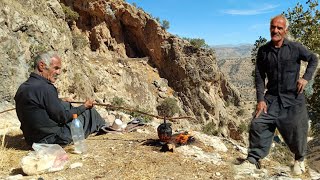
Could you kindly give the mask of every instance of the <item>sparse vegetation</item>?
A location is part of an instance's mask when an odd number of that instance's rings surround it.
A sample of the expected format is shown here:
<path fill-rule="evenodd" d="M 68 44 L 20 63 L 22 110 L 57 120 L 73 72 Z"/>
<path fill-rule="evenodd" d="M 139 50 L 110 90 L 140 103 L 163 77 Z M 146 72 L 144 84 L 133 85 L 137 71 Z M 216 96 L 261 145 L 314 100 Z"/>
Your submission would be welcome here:
<path fill-rule="evenodd" d="M 216 126 L 214 122 L 209 122 L 209 123 L 203 126 L 202 128 L 202 132 L 208 135 L 211 135 L 216 136 L 220 133 L 219 132 L 216 128 Z"/>
<path fill-rule="evenodd" d="M 151 122 L 152 121 L 152 117 L 145 115 L 135 111 L 131 112 L 128 113 L 133 117 L 138 118 L 139 118 L 145 123 Z M 139 107 L 141 106 L 136 106 L 135 110 L 150 114 L 153 114 L 151 113 L 152 111 L 147 109 L 141 108 Z"/>
<path fill-rule="evenodd" d="M 73 21 L 77 21 L 79 17 L 79 14 L 75 11 L 70 8 L 71 7 L 64 5 L 66 4 L 60 3 L 61 6 L 65 15 L 65 21 L 68 21 L 66 22 L 71 23 Z"/>
<path fill-rule="evenodd" d="M 133 6 L 139 10 L 144 11 L 142 7 L 136 6 L 138 5 L 134 2 L 133 1 L 132 6 Z M 146 11 L 145 13 L 147 13 Z"/>
<path fill-rule="evenodd" d="M 151 14 L 150 16 L 160 24 L 162 28 L 166 30 L 170 28 L 170 25 L 169 21 L 166 20 L 162 20 L 158 17 L 153 17 Z"/>
<path fill-rule="evenodd" d="M 216 53 L 214 48 L 212 48 L 206 43 L 204 39 L 200 38 L 182 38 L 190 42 L 191 45 L 198 49 L 201 48 L 206 49 L 210 54 L 215 55 L 215 53 Z"/>
<path fill-rule="evenodd" d="M 274 143 L 275 145 L 270 152 L 270 157 L 275 160 L 282 163 L 283 164 L 290 166 L 291 166 L 292 161 L 294 160 L 294 154 L 290 151 L 289 147 L 282 142 L 280 143 Z"/>
<path fill-rule="evenodd" d="M 256 60 L 258 51 L 259 48 L 264 45 L 267 41 L 267 39 L 263 37 L 259 36 L 259 39 L 255 41 L 253 49 L 251 51 L 251 61 L 253 64 L 254 65 L 256 64 Z M 255 69 L 253 69 L 251 74 L 253 78 L 254 81 L 255 79 Z"/>
<path fill-rule="evenodd" d="M 200 38 L 189 38 L 183 37 L 183 39 L 189 41 L 191 45 L 192 45 L 197 48 L 209 48 L 209 45 L 207 45 L 204 39 Z"/>
<path fill-rule="evenodd" d="M 249 131 L 249 127 L 248 123 L 244 122 L 241 122 L 238 128 L 238 129 L 240 133 L 248 132 Z"/>
<path fill-rule="evenodd" d="M 228 107 L 232 104 L 230 100 L 228 98 L 225 102 L 225 106 Z"/>
<path fill-rule="evenodd" d="M 177 113 L 179 113 L 179 108 L 177 104 L 177 101 L 173 98 L 166 98 L 158 107 L 157 105 L 157 110 L 159 115 L 165 117 L 170 117 Z"/>
<path fill-rule="evenodd" d="M 170 22 L 167 20 L 162 20 L 158 17 L 153 17 L 150 13 L 150 16 L 160 24 L 163 29 L 168 30 L 170 27 Z M 145 11 L 142 9 L 144 8 L 142 8 L 138 6 L 137 5 L 134 1 L 132 4 L 132 6 L 133 6 L 139 10 Z"/>
<path fill-rule="evenodd" d="M 149 116 L 141 113 L 137 112 L 138 111 L 149 114 L 152 114 L 152 111 L 150 109 L 142 108 L 138 105 L 136 107 L 130 110 L 128 110 L 118 109 L 118 110 L 131 115 L 132 117 L 141 119 L 142 121 L 146 123 L 151 121 L 152 119 L 153 118 Z M 120 97 L 116 96 L 112 99 L 111 104 L 111 105 L 121 107 L 127 108 L 129 109 L 126 104 L 124 99 Z"/>
<path fill-rule="evenodd" d="M 74 34 L 72 40 L 72 44 L 74 49 L 76 50 L 80 50 L 89 45 L 89 42 L 85 36 L 80 34 Z"/>
<path fill-rule="evenodd" d="M 111 104 L 115 106 L 124 106 L 125 104 L 125 102 L 123 98 L 116 96 L 112 99 L 112 100 Z"/>
<path fill-rule="evenodd" d="M 1 155 L 0 162 L 0 168 L 3 168 L 3 166 L 6 156 L 7 158 L 6 153 L 7 155 L 6 150 L 7 152 L 5 145 L 5 135 L 4 135 L 1 137 L 0 135 L 1 141 L 2 139 L 1 143 L 0 152 L 2 156 Z"/>
<path fill-rule="evenodd" d="M 282 13 L 288 18 L 290 25 L 290 34 L 295 40 L 300 42 L 312 51 L 320 55 L 320 12 L 317 7 L 319 7 L 318 0 L 309 0 L 305 3 L 309 6 L 305 10 L 299 2 L 293 9 L 288 9 L 288 11 Z M 312 120 L 311 127 L 313 134 L 318 134 L 320 131 L 318 124 L 320 123 L 320 118 L 319 120 L 320 112 L 319 98 L 320 96 L 320 71 L 318 71 L 315 76 L 314 81 L 309 81 L 309 82 L 305 90 L 305 93 L 307 97 L 309 115 L 311 120 Z M 312 92 L 311 86 L 314 90 Z"/>
<path fill-rule="evenodd" d="M 161 23 L 161 27 L 166 30 L 170 28 L 170 25 L 169 21 L 165 20 L 162 20 Z"/>
<path fill-rule="evenodd" d="M 21 134 L 6 136 L 5 142 L 9 144 L 5 149 L 4 153 L 0 147 L 1 156 L 0 161 L 0 179 L 25 178 L 38 179 L 158 179 L 232 179 L 236 177 L 234 167 L 231 163 L 237 156 L 244 156 L 240 148 L 244 144 L 229 140 L 228 134 L 222 138 L 218 137 L 205 137 L 203 142 L 201 134 L 195 131 L 196 139 L 194 144 L 175 149 L 173 153 L 169 152 L 165 153 L 160 152 L 159 142 L 157 136 L 156 127 L 158 122 L 153 122 L 144 126 L 139 126 L 140 129 L 130 132 L 116 133 L 109 133 L 98 136 L 90 135 L 86 141 L 88 148 L 88 152 L 85 156 L 73 153 L 73 145 L 63 146 L 68 154 L 69 162 L 62 171 L 32 176 L 27 176 L 23 173 L 19 162 L 22 157 L 30 153 L 31 149 L 24 148 L 24 139 Z M 89 94 L 87 88 L 94 91 L 99 100 L 104 101 L 105 94 L 115 93 L 119 96 L 107 97 L 113 105 L 125 107 L 125 103 L 129 101 L 136 104 L 151 105 L 156 102 L 157 88 L 164 86 L 160 80 L 159 86 L 154 86 L 151 82 L 158 79 L 160 75 L 157 68 L 151 64 L 146 64 L 145 59 L 135 58 L 128 59 L 121 56 L 124 62 L 138 62 L 124 67 L 116 61 L 117 54 L 110 51 L 113 58 L 106 57 L 103 52 L 92 52 L 88 54 L 80 50 L 87 46 L 80 40 L 73 42 L 74 49 L 58 44 L 54 46 L 65 56 L 71 55 L 77 58 L 85 56 L 89 58 L 79 62 L 68 59 L 65 60 L 65 65 L 77 65 L 82 67 L 75 72 L 74 77 L 68 72 L 63 76 L 64 80 L 57 85 L 62 86 L 59 93 L 68 94 L 65 86 L 68 82 L 72 84 L 73 95 L 78 98 L 78 91 L 82 90 L 82 94 Z M 201 114 L 207 119 L 211 119 L 210 113 L 221 120 L 218 123 L 215 119 L 202 128 L 205 133 L 211 135 L 220 135 L 227 127 L 229 121 L 233 120 L 226 112 L 223 105 L 215 106 L 208 103 L 210 110 L 206 107 L 209 113 Z M 183 120 L 172 123 L 172 129 L 175 133 L 185 129 L 192 133 L 193 129 L 198 130 L 198 124 L 193 125 L 196 121 Z M 220 91 L 220 80 L 224 78 L 222 74 L 215 76 L 207 76 L 214 89 L 203 87 L 204 91 L 210 94 L 216 90 L 219 95 L 225 94 L 224 89 Z M 159 109 L 164 114 L 174 114 L 180 110 L 173 97 L 168 103 L 162 102 Z M 216 70 L 210 62 L 200 64 L 201 74 Z M 270 176 L 277 175 L 278 171 L 278 166 L 265 167 Z M 193 77 L 184 76 L 175 80 L 180 81 L 187 80 L 185 84 L 194 85 Z M 141 117 L 147 123 L 151 118 L 138 112 L 130 112 L 133 117 Z M 108 112 L 100 106 L 103 117 L 110 117 L 115 113 L 117 117 L 123 113 Z M 161 91 L 176 95 L 175 90 L 185 90 L 174 87 L 167 89 L 161 89 Z M 190 97 L 193 107 L 202 108 L 203 101 L 192 102 L 191 93 Z M 134 90 L 127 96 L 123 95 L 130 84 Z M 136 52 L 139 44 L 132 43 L 127 46 Z M 148 107 L 142 108 L 138 106 L 133 109 L 149 113 Z M 148 76 L 134 79 L 135 75 L 140 76 L 138 72 L 143 72 Z M 185 107 L 186 113 L 193 115 L 190 111 L 197 109 Z M 197 69 L 191 61 L 190 70 Z M 76 168 L 69 168 L 74 165 L 84 163 Z M 124 83 L 111 87 L 114 82 Z M 202 112 L 196 110 L 195 115 L 199 116 Z M 80 29 L 85 29 L 88 24 L 84 24 Z M 220 150 L 226 145 L 226 152 Z M 98 78 L 108 78 L 104 82 Z M 50 10 L 49 16 L 55 18 Z M 206 143 L 213 142 L 216 147 Z M 146 88 L 141 91 L 137 86 Z M 220 103 L 218 96 L 215 103 Z M 127 122 L 127 114 L 123 119 Z M 253 178 L 248 175 L 243 178 Z M 200 51 L 199 56 L 205 55 Z M 190 45 L 189 49 L 196 49 Z M 71 70 L 67 66 L 64 70 Z M 190 58 L 194 57 L 191 51 Z M 124 70 L 125 74 L 121 73 L 120 70 Z M 120 81 L 125 78 L 129 81 Z M 143 84 L 146 79 L 147 85 Z M 66 35 L 70 35 L 69 30 Z M 120 55 L 122 51 L 118 49 Z M 13 120 L 18 120 L 15 116 Z M 79 50 L 75 52 L 74 48 Z"/>
<path fill-rule="evenodd" d="M 289 22 L 290 26 L 289 28 L 290 34 L 295 40 L 300 42 L 314 52 L 318 54 L 320 54 L 320 29 L 319 31 L 320 25 L 320 16 L 319 5 L 318 0 L 307 0 L 306 3 L 308 5 L 307 10 L 303 8 L 302 4 L 298 3 L 297 3 L 295 7 L 291 9 L 290 8 L 286 11 L 288 12 L 283 12 L 283 13 L 287 18 Z"/>
<path fill-rule="evenodd" d="M 263 37 L 259 36 L 259 39 L 255 41 L 253 49 L 251 51 L 251 60 L 254 65 L 255 65 L 258 51 L 259 48 L 267 42 L 267 39 Z"/>

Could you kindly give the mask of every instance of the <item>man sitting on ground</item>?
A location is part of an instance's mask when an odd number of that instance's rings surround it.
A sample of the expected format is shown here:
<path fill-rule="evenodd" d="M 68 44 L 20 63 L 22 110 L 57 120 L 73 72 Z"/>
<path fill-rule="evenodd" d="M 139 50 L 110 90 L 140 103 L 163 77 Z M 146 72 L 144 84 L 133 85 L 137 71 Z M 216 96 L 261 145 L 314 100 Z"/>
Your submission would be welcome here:
<path fill-rule="evenodd" d="M 34 72 L 30 74 L 28 80 L 21 84 L 14 97 L 16 104 L 16 112 L 21 123 L 21 129 L 26 141 L 30 146 L 33 143 L 42 143 L 66 145 L 72 142 L 72 138 L 70 130 L 70 126 L 72 121 L 72 115 L 77 114 L 79 119 L 83 125 L 85 137 L 88 137 L 91 133 L 98 132 L 100 128 L 105 125 L 105 121 L 93 107 L 93 100 L 86 100 L 83 105 L 76 107 L 71 106 L 70 102 L 65 102 L 59 99 L 57 89 L 53 84 L 61 73 L 61 59 L 55 52 L 47 52 L 37 56 L 34 60 Z"/>

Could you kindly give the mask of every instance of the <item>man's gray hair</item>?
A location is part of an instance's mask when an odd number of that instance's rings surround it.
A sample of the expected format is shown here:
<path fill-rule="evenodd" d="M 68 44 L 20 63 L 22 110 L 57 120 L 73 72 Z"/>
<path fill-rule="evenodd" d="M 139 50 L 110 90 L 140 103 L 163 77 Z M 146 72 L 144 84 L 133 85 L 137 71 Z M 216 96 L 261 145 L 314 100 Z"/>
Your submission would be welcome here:
<path fill-rule="evenodd" d="M 280 17 L 284 19 L 286 23 L 286 31 L 289 27 L 289 21 L 288 20 L 284 15 L 280 14 L 281 15 L 277 15 L 271 18 L 270 23 L 270 25 L 272 21 L 276 18 Z"/>
<path fill-rule="evenodd" d="M 34 68 L 36 69 L 40 61 L 42 61 L 46 64 L 47 68 L 50 64 L 53 57 L 58 58 L 59 58 L 59 57 L 56 52 L 52 51 L 47 51 L 49 52 L 45 52 L 38 55 L 34 58 Z"/>

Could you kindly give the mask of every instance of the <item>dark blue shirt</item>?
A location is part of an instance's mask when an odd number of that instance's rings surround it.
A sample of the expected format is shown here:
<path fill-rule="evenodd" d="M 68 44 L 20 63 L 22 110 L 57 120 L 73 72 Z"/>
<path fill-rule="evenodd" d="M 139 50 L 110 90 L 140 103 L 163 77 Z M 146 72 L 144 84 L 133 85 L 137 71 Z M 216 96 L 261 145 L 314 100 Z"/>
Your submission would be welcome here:
<path fill-rule="evenodd" d="M 271 41 L 260 47 L 258 51 L 255 72 L 256 89 L 257 97 L 257 101 L 263 101 L 265 96 L 276 96 L 280 98 L 280 100 L 284 107 L 287 107 L 293 105 L 298 104 L 304 101 L 304 95 L 302 92 L 301 94 L 297 92 L 297 81 L 299 78 L 301 60 L 308 62 L 306 70 L 302 78 L 308 81 L 311 80 L 314 73 L 316 69 L 318 61 L 315 55 L 299 43 L 290 41 L 285 38 L 283 44 L 279 49 L 274 47 Z M 267 84 L 265 88 L 266 77 L 267 79 Z M 265 92 L 266 88 L 268 90 Z"/>
<path fill-rule="evenodd" d="M 29 78 L 27 81 L 20 85 L 19 89 L 18 89 L 14 98 L 16 103 L 16 109 L 17 115 L 21 124 L 21 129 L 28 144 L 32 144 L 34 142 L 38 142 L 44 138 L 56 135 L 63 133 L 63 128 L 68 122 L 72 120 L 72 114 L 80 114 L 86 110 L 84 105 L 66 110 L 61 101 L 58 97 L 57 91 L 54 85 L 49 81 L 43 77 L 35 73 L 31 73 Z"/>

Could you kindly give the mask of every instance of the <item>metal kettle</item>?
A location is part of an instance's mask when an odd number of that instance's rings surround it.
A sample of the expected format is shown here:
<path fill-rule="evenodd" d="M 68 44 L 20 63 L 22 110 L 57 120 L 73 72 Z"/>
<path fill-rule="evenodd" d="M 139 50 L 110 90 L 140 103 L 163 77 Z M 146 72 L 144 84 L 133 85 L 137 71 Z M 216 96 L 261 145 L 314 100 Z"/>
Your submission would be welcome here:
<path fill-rule="evenodd" d="M 164 123 L 160 124 L 157 129 L 158 136 L 161 142 L 169 142 L 172 136 L 172 130 L 171 125 L 172 125 L 171 123 L 167 123 L 166 121 L 166 117 L 164 117 Z"/>

